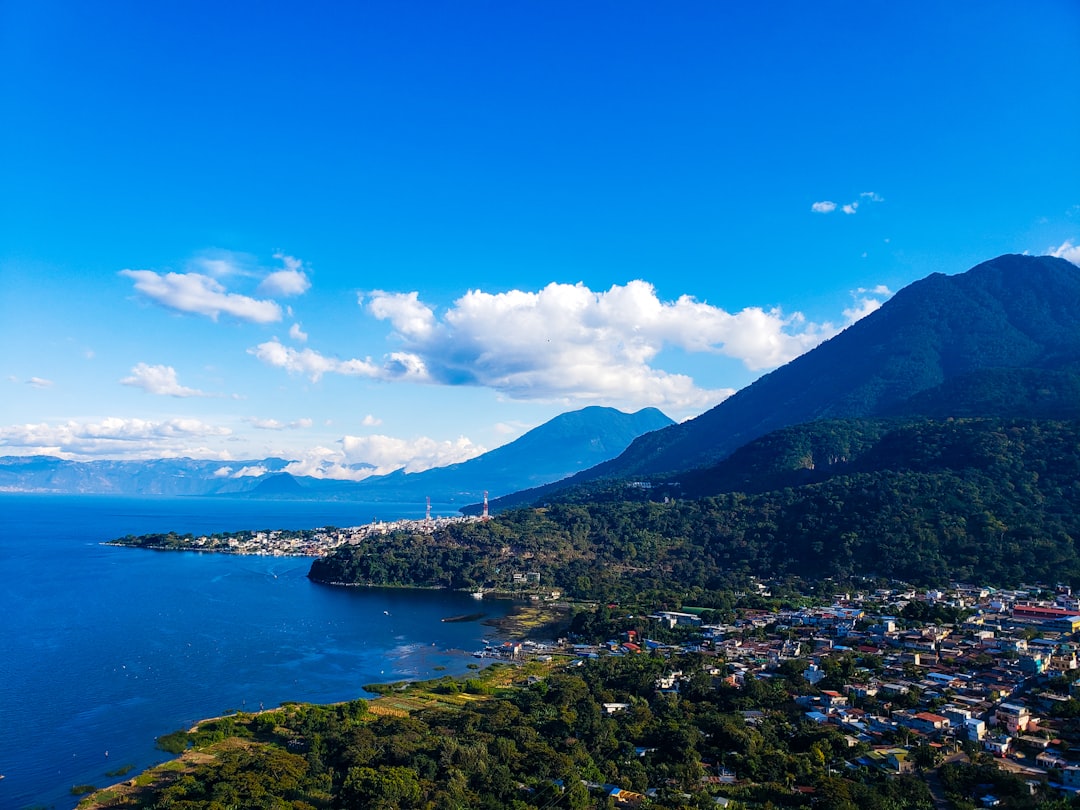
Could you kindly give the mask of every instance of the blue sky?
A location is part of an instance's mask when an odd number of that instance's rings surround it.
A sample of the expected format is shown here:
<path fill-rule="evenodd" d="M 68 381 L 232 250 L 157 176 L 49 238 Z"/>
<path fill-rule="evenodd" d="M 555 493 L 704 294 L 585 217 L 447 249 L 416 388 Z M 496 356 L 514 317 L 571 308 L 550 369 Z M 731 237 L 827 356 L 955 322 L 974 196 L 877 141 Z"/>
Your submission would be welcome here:
<path fill-rule="evenodd" d="M 0 345 L 0 454 L 49 453 L 77 459 L 194 456 L 234 461 L 276 455 L 296 460 L 295 472 L 343 477 L 452 463 L 504 443 L 561 412 L 599 403 L 629 410 L 655 405 L 677 420 L 693 417 L 872 310 L 897 289 L 932 272 L 957 273 L 1001 253 L 1056 253 L 1080 262 L 1080 236 L 1080 4 L 1059 2 L 661 4 L 641 2 L 86 3 L 10 0 L 0 8 Z"/>

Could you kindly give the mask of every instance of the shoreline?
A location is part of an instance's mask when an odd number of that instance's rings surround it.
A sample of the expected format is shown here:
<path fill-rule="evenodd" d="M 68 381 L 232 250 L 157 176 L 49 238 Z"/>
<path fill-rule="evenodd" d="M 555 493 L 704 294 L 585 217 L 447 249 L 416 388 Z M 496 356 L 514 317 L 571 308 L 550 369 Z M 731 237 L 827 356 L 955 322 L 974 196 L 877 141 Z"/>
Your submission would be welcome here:
<path fill-rule="evenodd" d="M 279 706 L 253 711 L 236 711 L 198 720 L 187 730 L 186 734 L 196 734 L 202 725 L 232 718 L 248 723 L 259 716 L 287 710 L 292 706 L 343 706 L 360 701 L 366 703 L 368 713 L 377 716 L 397 716 L 410 713 L 398 705 L 403 698 L 417 705 L 414 710 L 422 710 L 442 704 L 433 694 L 424 690 L 424 684 L 435 684 L 449 678 L 460 681 L 477 674 L 441 675 L 436 673 L 433 677 L 414 680 L 389 682 L 377 685 L 388 687 L 386 692 L 372 693 L 372 697 L 359 697 L 349 700 L 326 703 L 314 703 L 303 701 L 283 701 Z M 182 773 L 190 766 L 209 763 L 216 758 L 216 753 L 209 750 L 190 747 L 162 762 L 145 768 L 136 775 L 91 791 L 76 802 L 75 810 L 103 810 L 127 804 L 145 790 L 158 786 L 172 774 Z M 480 667 L 488 678 L 499 677 L 491 674 L 498 668 L 503 672 L 508 667 L 516 672 L 522 662 L 492 661 Z M 242 744 L 227 739 L 222 742 L 227 745 Z M 421 694 L 408 696 L 411 690 L 418 690 Z M 211 748 L 222 743 L 212 743 Z"/>

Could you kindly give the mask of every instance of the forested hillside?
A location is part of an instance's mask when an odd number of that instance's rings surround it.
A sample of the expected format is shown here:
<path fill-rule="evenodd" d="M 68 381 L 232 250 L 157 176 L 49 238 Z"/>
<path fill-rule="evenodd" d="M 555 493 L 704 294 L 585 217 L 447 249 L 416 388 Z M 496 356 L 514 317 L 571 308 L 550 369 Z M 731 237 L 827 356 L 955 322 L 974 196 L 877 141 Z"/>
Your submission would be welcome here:
<path fill-rule="evenodd" d="M 392 535 L 370 544 L 346 548 L 314 564 L 310 575 L 319 581 L 507 588 L 514 573 L 537 572 L 544 583 L 583 598 L 677 599 L 707 604 L 710 591 L 743 584 L 748 577 L 834 578 L 881 577 L 931 585 L 957 579 L 1004 585 L 1033 580 L 1080 584 L 1080 559 L 1075 542 L 1080 532 L 1080 422 L 987 419 L 935 421 L 829 421 L 782 431 L 746 448 L 741 456 L 698 476 L 649 488 L 618 482 L 576 491 L 545 507 L 511 510 L 492 522 L 458 525 L 437 536 Z"/>

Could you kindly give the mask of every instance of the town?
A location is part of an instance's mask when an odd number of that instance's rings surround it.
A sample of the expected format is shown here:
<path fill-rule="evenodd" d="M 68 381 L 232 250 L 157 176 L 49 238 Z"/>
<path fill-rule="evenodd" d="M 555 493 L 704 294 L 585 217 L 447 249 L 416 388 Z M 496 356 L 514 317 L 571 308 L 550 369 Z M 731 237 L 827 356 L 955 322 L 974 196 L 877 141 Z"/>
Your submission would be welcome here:
<path fill-rule="evenodd" d="M 1080 741 L 1070 720 L 1080 714 L 1077 632 L 1080 628 L 1080 602 L 1066 587 L 1031 586 L 1010 590 L 960 585 L 944 590 L 918 591 L 904 587 L 835 594 L 830 605 L 795 609 L 739 609 L 737 619 L 725 624 L 705 624 L 699 608 L 655 612 L 644 618 L 652 628 L 683 631 L 684 642 L 658 642 L 631 630 L 603 644 L 560 644 L 510 643 L 483 652 L 512 660 L 569 653 L 574 667 L 587 658 L 648 654 L 669 656 L 675 662 L 698 655 L 715 688 L 746 688 L 750 682 L 785 679 L 786 686 L 801 683 L 805 688 L 791 695 L 807 720 L 843 734 L 852 755 L 837 766 L 901 774 L 955 760 L 992 762 L 1027 782 L 1032 794 L 1045 786 L 1071 795 L 1080 792 Z M 677 694 L 690 675 L 675 667 L 655 682 L 656 691 Z M 718 765 L 717 776 L 723 783 L 736 784 L 739 774 Z M 744 721 L 751 726 L 763 716 L 761 711 L 744 711 Z M 973 798 L 990 807 L 1000 801 L 990 793 Z M 611 714 L 628 706 L 616 703 L 603 706 Z M 758 584 L 759 593 L 768 595 L 767 586 Z"/>
<path fill-rule="evenodd" d="M 297 530 L 254 530 L 195 536 L 190 534 L 180 535 L 175 533 L 131 535 L 103 543 L 105 545 L 153 549 L 236 554 L 241 555 L 321 557 L 344 545 L 361 543 L 366 540 L 399 531 L 430 534 L 456 523 L 477 522 L 481 517 L 461 516 L 437 516 L 412 520 L 374 521 L 370 523 L 346 528 L 328 527 Z"/>

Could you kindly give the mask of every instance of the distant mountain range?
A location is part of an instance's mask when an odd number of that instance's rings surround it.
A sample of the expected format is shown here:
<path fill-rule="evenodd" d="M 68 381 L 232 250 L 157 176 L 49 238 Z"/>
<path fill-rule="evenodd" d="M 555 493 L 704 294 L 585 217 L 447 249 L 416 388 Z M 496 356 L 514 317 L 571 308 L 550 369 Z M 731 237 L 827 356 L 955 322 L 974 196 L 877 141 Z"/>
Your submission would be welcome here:
<path fill-rule="evenodd" d="M 160 459 L 145 461 L 69 461 L 50 456 L 0 457 L 0 491 L 143 496 L 193 496 L 224 495 L 263 498 L 307 498 L 376 501 L 422 501 L 427 496 L 437 503 L 469 503 L 481 500 L 486 490 L 493 495 L 504 494 L 562 479 L 616 456 L 638 436 L 674 423 L 655 407 L 628 414 L 611 408 L 590 407 L 560 415 L 508 444 L 466 462 L 417 473 L 396 472 L 355 482 L 291 476 L 285 470 L 290 460 L 275 458 L 228 462 L 187 459 Z M 259 474 L 236 474 L 245 469 Z"/>
<path fill-rule="evenodd" d="M 911 416 L 943 417 L 962 416 L 1080 419 L 1080 268 L 1061 258 L 1006 254 L 953 277 L 937 273 L 904 288 L 879 309 L 825 343 L 767 375 L 695 419 L 641 436 L 617 457 L 568 479 L 492 501 L 495 509 L 540 501 L 568 488 L 603 480 L 670 476 L 714 466 L 742 446 L 777 429 L 821 419 Z"/>

